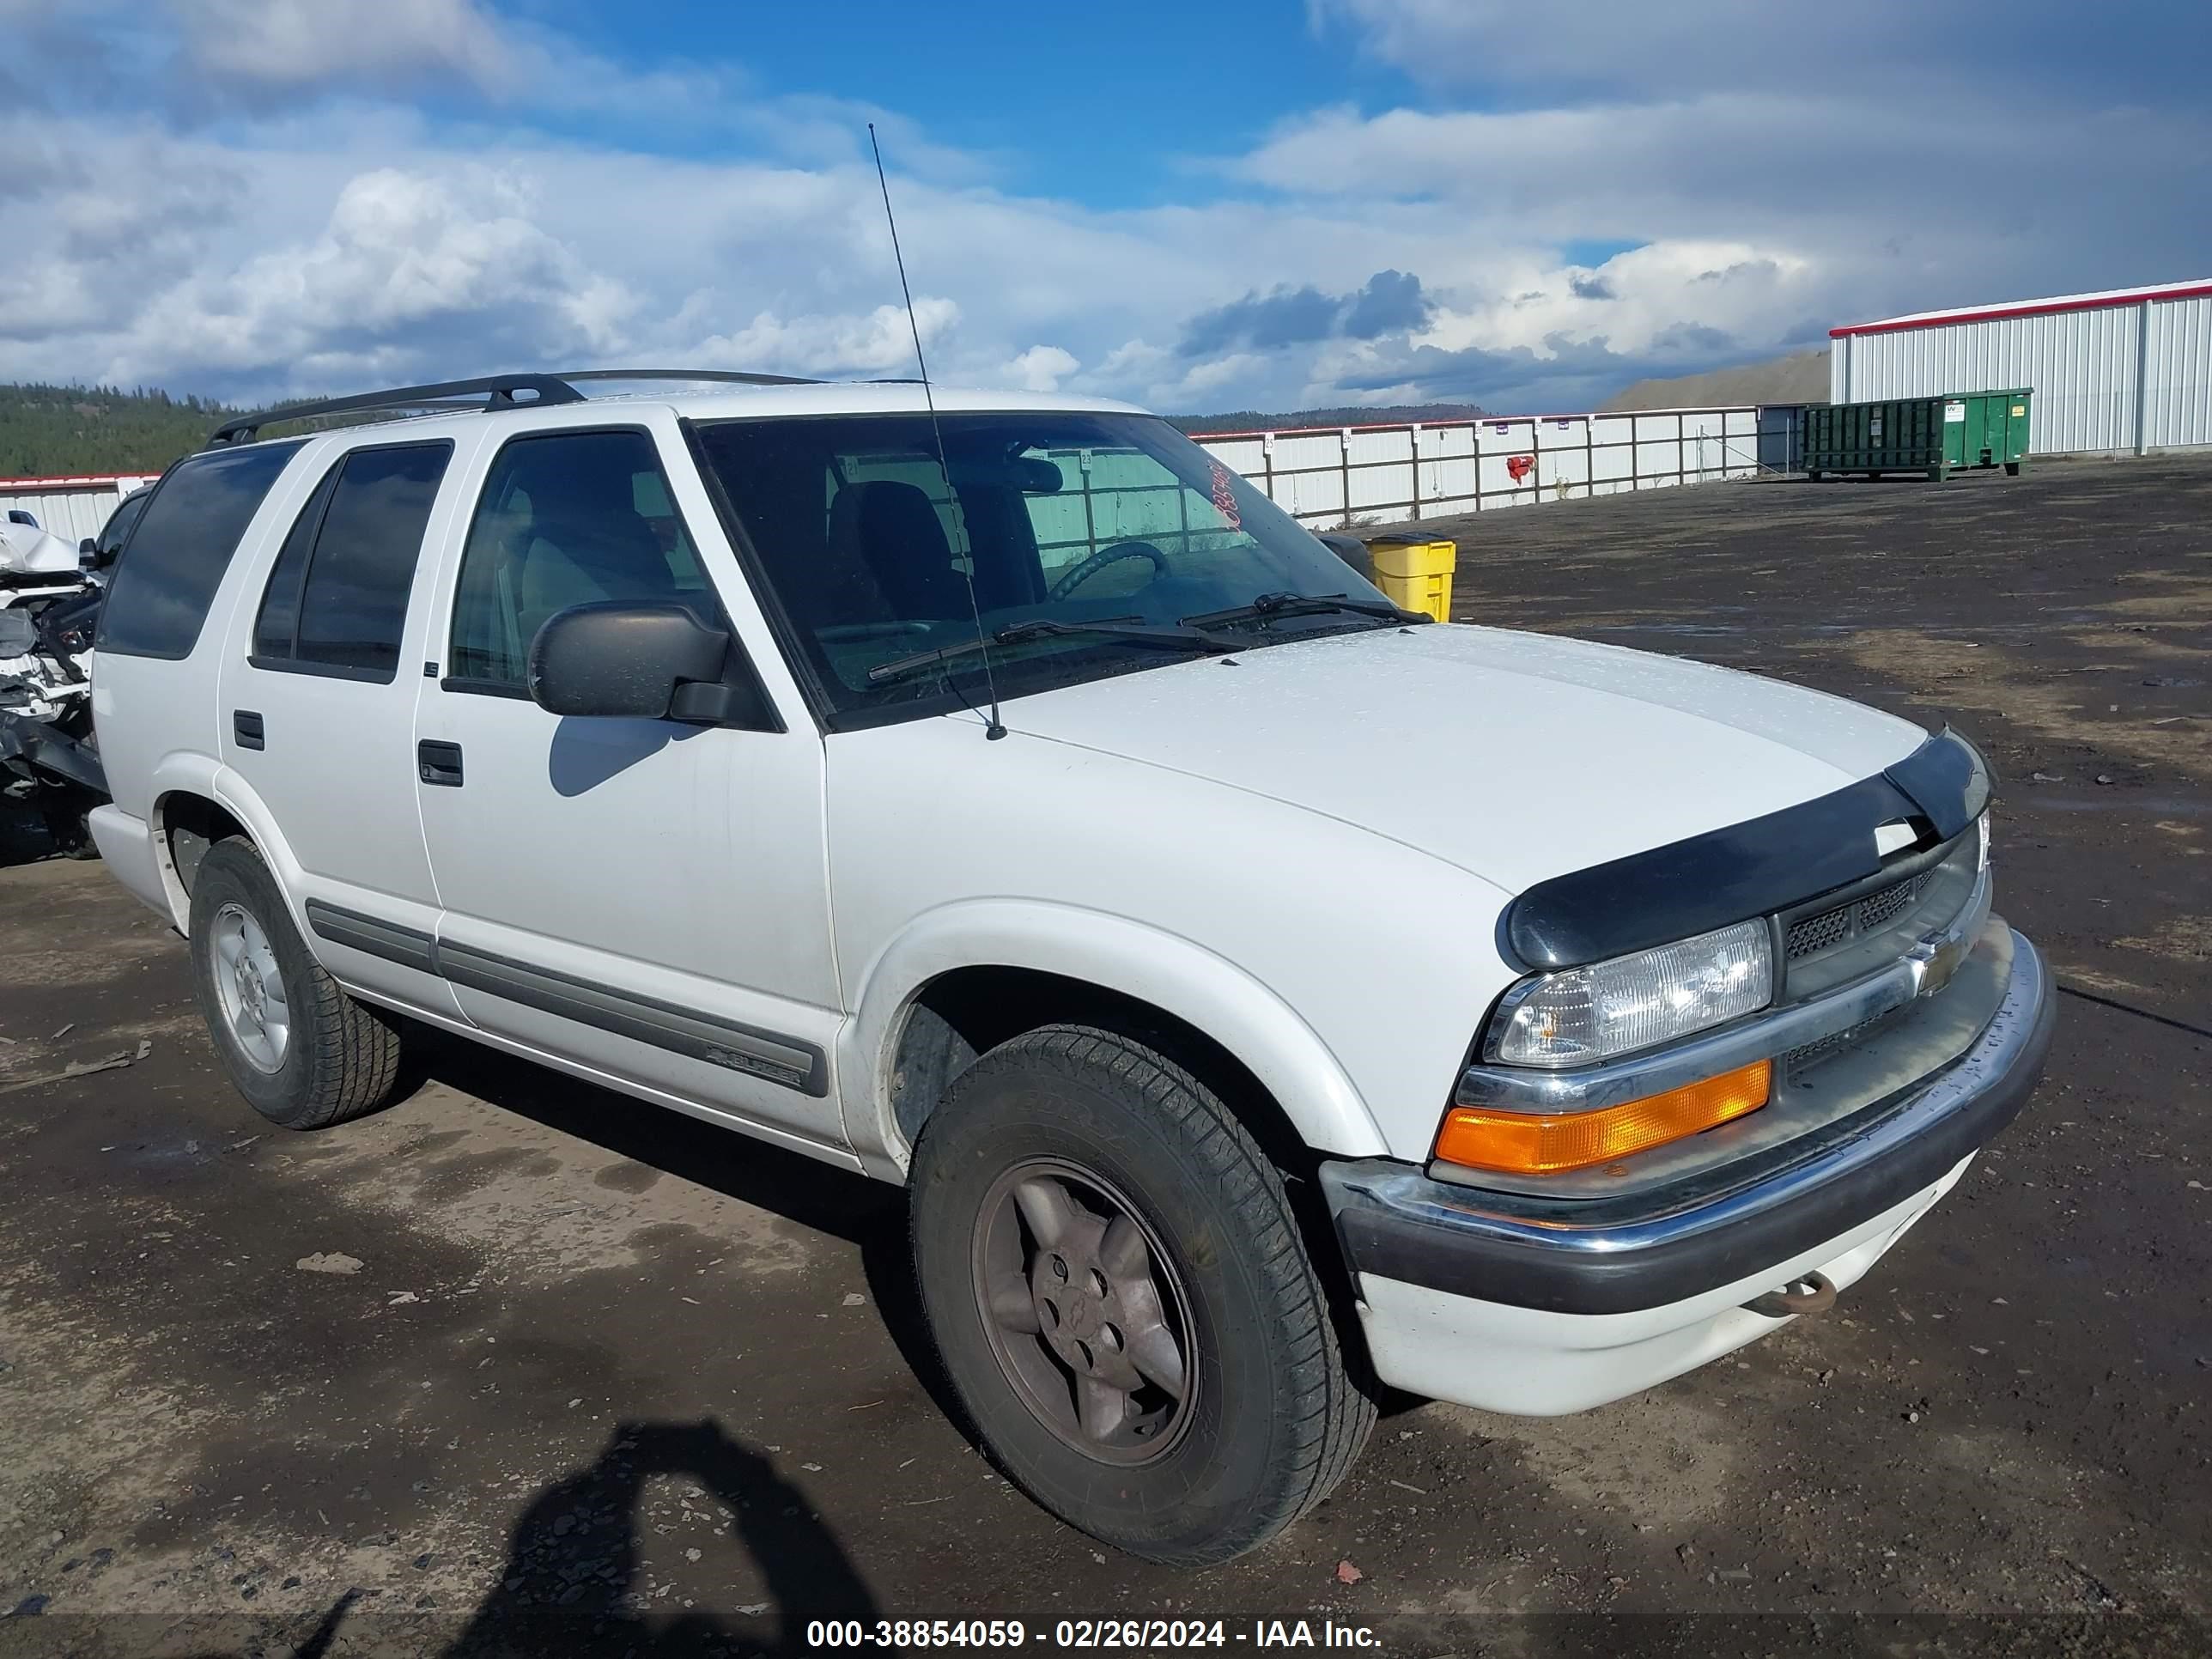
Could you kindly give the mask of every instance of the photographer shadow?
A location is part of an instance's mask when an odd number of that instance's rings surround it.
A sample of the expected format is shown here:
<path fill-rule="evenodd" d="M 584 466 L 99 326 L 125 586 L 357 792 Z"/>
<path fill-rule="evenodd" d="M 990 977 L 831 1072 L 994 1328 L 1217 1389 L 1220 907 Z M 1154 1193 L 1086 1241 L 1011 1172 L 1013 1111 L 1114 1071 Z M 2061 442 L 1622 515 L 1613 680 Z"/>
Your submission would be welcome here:
<path fill-rule="evenodd" d="M 834 1534 L 817 1516 L 804 1492 L 778 1473 L 772 1463 L 708 1419 L 695 1424 L 633 1424 L 618 1426 L 592 1465 L 542 1491 L 514 1525 L 501 1581 L 443 1652 L 442 1659 L 492 1659 L 493 1656 L 621 1654 L 641 1659 L 691 1659 L 691 1656 L 795 1654 L 806 1650 L 805 1628 L 812 1619 L 875 1619 L 876 1603 Z M 647 1481 L 662 1475 L 687 1479 L 731 1514 L 732 1540 L 750 1553 L 769 1597 L 758 1616 L 734 1624 L 700 1609 L 665 1613 L 637 1581 L 641 1562 L 639 1533 Z"/>

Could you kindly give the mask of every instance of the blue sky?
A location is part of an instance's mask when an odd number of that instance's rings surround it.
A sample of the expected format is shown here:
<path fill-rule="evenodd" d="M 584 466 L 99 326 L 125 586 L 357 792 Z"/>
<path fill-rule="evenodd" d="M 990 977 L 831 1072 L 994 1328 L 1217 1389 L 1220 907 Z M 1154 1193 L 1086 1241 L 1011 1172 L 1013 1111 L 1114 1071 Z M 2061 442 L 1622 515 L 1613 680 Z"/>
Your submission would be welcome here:
<path fill-rule="evenodd" d="M 996 183 L 1024 192 L 1073 195 L 1095 207 L 1123 207 L 1202 201 L 1231 187 L 1203 159 L 1242 152 L 1260 142 L 1288 112 L 1344 100 L 1388 102 L 1419 94 L 1395 66 L 1354 53 L 1349 28 L 1308 26 L 1296 5 L 1249 0 L 1206 4 L 1133 0 L 1093 8 L 969 8 L 861 0 L 830 7 L 763 5 L 739 8 L 695 0 L 640 9 L 542 0 L 514 10 L 616 59 L 678 61 L 708 49 L 744 64 L 760 88 L 837 93 L 877 100 L 923 125 L 935 142 L 991 157 Z"/>
<path fill-rule="evenodd" d="M 679 362 L 832 374 L 906 373 L 911 354 L 865 146 L 868 120 L 882 127 L 922 324 L 942 379 L 1094 392 L 1178 411 L 1455 398 L 1518 410 L 1594 404 L 1627 381 L 1824 344 L 1828 326 L 1894 312 L 2212 275 L 2212 121 L 2198 77 L 2212 54 L 2212 8 L 2014 0 L 2002 16 L 1900 0 L 1820 8 L 1744 0 L 1595 0 L 1547 12 L 1516 0 L 1123 0 L 1111 7 L 573 0 L 0 0 L 0 203 L 11 252 L 0 264 L 0 376 L 147 383 L 248 400 L 511 368 Z"/>

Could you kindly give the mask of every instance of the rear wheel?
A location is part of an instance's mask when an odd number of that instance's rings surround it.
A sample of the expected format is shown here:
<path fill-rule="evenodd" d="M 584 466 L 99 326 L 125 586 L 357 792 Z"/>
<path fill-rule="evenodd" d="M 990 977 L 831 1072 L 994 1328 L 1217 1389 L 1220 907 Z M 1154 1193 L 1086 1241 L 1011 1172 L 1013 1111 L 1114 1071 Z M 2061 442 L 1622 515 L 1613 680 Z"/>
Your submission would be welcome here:
<path fill-rule="evenodd" d="M 191 900 L 191 946 L 197 997 L 211 1039 L 239 1091 L 262 1116 L 284 1127 L 307 1129 L 326 1127 L 378 1109 L 392 1098 L 400 1076 L 401 1036 L 396 1018 L 352 999 L 315 963 L 294 927 L 275 881 L 250 843 L 232 838 L 210 848 L 195 872 Z"/>
<path fill-rule="evenodd" d="M 1063 1025 L 1029 1032 L 990 1052 L 963 1074 L 924 1127 L 913 1164 L 913 1236 L 921 1298 L 951 1381 L 989 1453 L 1040 1504 L 1083 1531 L 1139 1556 L 1188 1566 L 1222 1561 L 1264 1541 L 1327 1494 L 1348 1468 L 1373 1422 L 1373 1407 L 1351 1383 L 1318 1278 L 1304 1251 L 1280 1177 L 1222 1101 L 1188 1073 L 1132 1039 L 1099 1030 Z"/>

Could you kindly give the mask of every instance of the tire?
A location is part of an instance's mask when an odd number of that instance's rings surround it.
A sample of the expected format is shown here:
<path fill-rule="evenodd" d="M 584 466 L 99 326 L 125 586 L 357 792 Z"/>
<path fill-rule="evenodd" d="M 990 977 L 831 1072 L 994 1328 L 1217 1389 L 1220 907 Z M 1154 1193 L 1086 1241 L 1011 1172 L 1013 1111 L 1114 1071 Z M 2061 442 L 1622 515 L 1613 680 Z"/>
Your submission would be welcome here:
<path fill-rule="evenodd" d="M 1222 1101 L 1187 1071 L 1126 1036 L 1066 1024 L 1031 1030 L 992 1050 L 961 1075 L 922 1129 L 913 1165 L 911 1225 L 921 1299 L 946 1370 L 984 1448 L 1010 1478 L 1050 1512 L 1093 1537 L 1151 1560 L 1191 1568 L 1230 1559 L 1273 1536 L 1328 1493 L 1349 1468 L 1374 1422 L 1374 1405 L 1354 1387 L 1279 1175 Z M 1079 1401 L 1118 1395 L 1121 1404 L 1085 1420 Z M 1078 1365 L 1091 1367 L 1091 1391 L 1078 1387 Z M 1053 1182 L 1075 1210 L 1041 1194 Z M 1162 1329 L 1175 1346 L 1171 1365 L 1159 1344 Z M 1180 1396 L 1158 1379 L 1180 1372 Z"/>
<path fill-rule="evenodd" d="M 80 811 L 49 811 L 45 817 L 46 831 L 58 855 L 69 860 L 88 860 L 99 859 L 100 854 L 90 832 L 86 815 Z"/>
<path fill-rule="evenodd" d="M 191 951 L 196 995 L 212 1042 L 239 1091 L 260 1115 L 283 1127 L 305 1130 L 328 1127 L 377 1109 L 392 1098 L 399 1079 L 402 1041 L 396 1019 L 350 997 L 314 962 L 294 926 L 276 882 L 250 843 L 233 837 L 211 847 L 197 868 L 191 896 Z M 249 1048 L 257 1005 L 260 1042 Z M 279 1023 L 284 1028 L 281 1042 L 271 1036 Z"/>

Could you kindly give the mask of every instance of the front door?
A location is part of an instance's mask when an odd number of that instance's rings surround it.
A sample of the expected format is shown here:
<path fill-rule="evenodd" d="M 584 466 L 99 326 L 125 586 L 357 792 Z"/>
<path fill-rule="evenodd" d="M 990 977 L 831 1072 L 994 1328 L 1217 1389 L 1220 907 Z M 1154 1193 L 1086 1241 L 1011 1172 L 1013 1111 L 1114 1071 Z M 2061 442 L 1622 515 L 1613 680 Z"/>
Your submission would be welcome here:
<path fill-rule="evenodd" d="M 650 1089 L 669 1103 L 726 1115 L 816 1146 L 843 1145 L 829 1070 L 839 998 L 830 951 L 822 817 L 823 744 L 804 710 L 788 709 L 783 731 L 708 728 L 664 720 L 556 717 L 529 699 L 525 679 L 530 641 L 548 617 L 573 605 L 605 600 L 678 601 L 715 618 L 752 603 L 671 421 L 667 428 L 572 427 L 517 434 L 485 458 L 458 566 L 441 574 L 442 659 L 420 690 L 417 787 L 423 831 L 444 908 L 437 960 L 469 1018 L 492 1035 Z"/>

